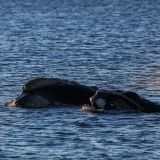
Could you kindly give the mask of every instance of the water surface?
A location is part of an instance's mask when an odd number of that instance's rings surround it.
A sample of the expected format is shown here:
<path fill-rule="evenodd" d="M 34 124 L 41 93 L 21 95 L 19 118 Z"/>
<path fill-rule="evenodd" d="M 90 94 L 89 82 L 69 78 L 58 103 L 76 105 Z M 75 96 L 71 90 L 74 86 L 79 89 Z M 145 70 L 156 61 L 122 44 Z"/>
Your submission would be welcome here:
<path fill-rule="evenodd" d="M 33 2 L 32 0 L 1 0 L 0 11 L 0 49 L 0 82 L 1 86 L 0 99 L 0 159 L 116 159 L 128 159 L 132 160 L 137 159 L 159 159 L 160 153 L 160 129 L 159 120 L 160 114 L 152 114 L 109 112 L 101 115 L 84 113 L 80 111 L 80 107 L 62 106 L 37 110 L 31 110 L 16 108 L 10 108 L 5 106 L 6 102 L 20 94 L 22 85 L 28 80 L 34 77 L 56 77 L 74 80 L 80 83 L 90 85 L 95 85 L 100 88 L 129 90 L 134 91 L 146 98 L 156 102 L 160 102 L 160 29 L 160 2 L 147 0 L 141 1 L 135 0 L 131 1 L 127 0 L 97 0 L 96 2 L 92 0 L 84 1 L 86 0 L 37 0 Z"/>

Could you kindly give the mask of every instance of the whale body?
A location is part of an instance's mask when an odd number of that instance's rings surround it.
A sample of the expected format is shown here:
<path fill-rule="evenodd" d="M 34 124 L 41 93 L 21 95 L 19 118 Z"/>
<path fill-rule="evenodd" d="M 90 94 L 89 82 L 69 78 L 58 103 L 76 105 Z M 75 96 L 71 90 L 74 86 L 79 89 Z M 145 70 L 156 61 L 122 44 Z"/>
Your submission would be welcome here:
<path fill-rule="evenodd" d="M 7 104 L 10 106 L 18 107 L 39 108 L 43 107 L 54 106 L 58 104 L 82 105 L 82 111 L 88 111 L 95 112 L 100 109 L 105 110 L 131 110 L 143 112 L 160 112 L 160 104 L 155 103 L 143 98 L 136 93 L 128 91 L 124 91 L 118 90 L 110 91 L 102 89 L 98 89 L 97 87 L 93 86 L 89 86 L 80 84 L 76 82 L 63 79 L 55 78 L 36 78 L 29 81 L 23 85 L 21 95 Z"/>
<path fill-rule="evenodd" d="M 21 95 L 14 100 L 9 103 L 10 106 L 18 107 L 31 107 L 38 108 L 42 107 L 53 106 L 59 103 L 66 104 L 77 105 L 81 105 L 85 103 L 90 103 L 89 100 L 90 97 L 96 93 L 97 88 L 95 87 L 83 85 L 76 82 L 57 78 L 36 78 L 29 81 L 25 84 L 23 86 Z"/>
<path fill-rule="evenodd" d="M 160 104 L 150 101 L 138 95 L 137 93 L 129 91 L 122 91 L 120 90 L 110 91 L 102 89 L 101 90 L 97 90 L 96 92 L 90 99 L 91 106 L 94 112 L 95 111 L 100 109 L 107 110 L 130 110 L 144 112 L 150 113 L 153 112 L 160 112 Z M 84 106 L 85 111 L 86 110 L 88 109 L 89 105 Z"/>

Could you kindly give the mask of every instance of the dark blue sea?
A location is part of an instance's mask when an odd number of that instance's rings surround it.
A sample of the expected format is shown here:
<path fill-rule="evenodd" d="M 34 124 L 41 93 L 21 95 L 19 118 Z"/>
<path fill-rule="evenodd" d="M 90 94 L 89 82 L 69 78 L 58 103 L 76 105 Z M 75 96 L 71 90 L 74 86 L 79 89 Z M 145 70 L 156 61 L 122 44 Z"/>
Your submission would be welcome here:
<path fill-rule="evenodd" d="M 12 108 L 4 105 L 5 103 L 17 97 L 21 92 L 21 87 L 27 80 L 37 77 L 58 77 L 76 81 L 83 84 L 89 85 L 93 85 L 110 90 L 115 89 L 134 91 L 144 97 L 155 102 L 160 102 L 160 0 L 33 0 L 0 0 L 0 109 L 0 159 L 5 160 L 15 159 L 16 160 L 120 160 L 124 159 L 131 160 L 143 160 L 160 159 L 160 113 L 152 114 L 141 113 L 115 112 L 111 111 L 103 114 L 93 114 L 80 111 L 81 106 L 62 106 L 39 109 L 32 109 Z"/>

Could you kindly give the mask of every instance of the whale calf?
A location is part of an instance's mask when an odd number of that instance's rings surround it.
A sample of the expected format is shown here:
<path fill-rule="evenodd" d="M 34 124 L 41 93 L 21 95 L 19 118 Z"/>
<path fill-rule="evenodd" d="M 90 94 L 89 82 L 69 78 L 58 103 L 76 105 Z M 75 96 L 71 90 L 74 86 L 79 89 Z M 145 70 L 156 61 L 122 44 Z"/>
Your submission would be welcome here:
<path fill-rule="evenodd" d="M 114 90 L 116 91 L 110 91 L 102 89 L 98 90 L 97 90 L 95 94 L 91 97 L 90 98 L 90 102 L 91 106 L 87 105 L 84 105 L 82 109 L 83 110 L 87 111 L 87 110 L 96 112 L 96 109 L 98 112 L 99 108 L 101 110 L 132 110 L 141 112 L 145 112 L 149 113 L 154 112 L 160 112 L 160 104 L 153 102 L 150 101 L 140 96 L 134 92 L 128 91 Z"/>

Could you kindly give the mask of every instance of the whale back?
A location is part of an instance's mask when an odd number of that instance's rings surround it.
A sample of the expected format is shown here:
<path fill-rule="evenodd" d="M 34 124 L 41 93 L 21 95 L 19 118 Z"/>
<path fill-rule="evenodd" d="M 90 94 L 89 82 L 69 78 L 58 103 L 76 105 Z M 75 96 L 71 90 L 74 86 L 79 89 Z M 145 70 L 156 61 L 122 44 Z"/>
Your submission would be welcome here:
<path fill-rule="evenodd" d="M 24 92 L 28 92 L 38 89 L 48 86 L 55 85 L 58 83 L 62 83 L 62 81 L 64 82 L 65 81 L 67 82 L 67 80 L 63 80 L 59 79 L 60 78 L 37 78 L 30 80 L 25 84 L 23 85 L 22 89 Z"/>

